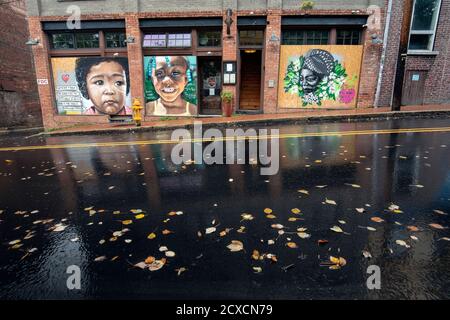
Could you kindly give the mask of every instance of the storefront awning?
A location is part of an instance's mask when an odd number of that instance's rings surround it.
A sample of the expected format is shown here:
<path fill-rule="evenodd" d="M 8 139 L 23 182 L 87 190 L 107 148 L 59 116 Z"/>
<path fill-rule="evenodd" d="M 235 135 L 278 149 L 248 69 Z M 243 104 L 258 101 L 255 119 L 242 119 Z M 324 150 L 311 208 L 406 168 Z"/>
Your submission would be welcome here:
<path fill-rule="evenodd" d="M 88 29 L 92 30 L 97 29 L 125 29 L 125 20 L 101 20 L 99 21 L 81 21 L 81 30 L 88 30 Z M 75 31 L 68 28 L 66 21 L 53 21 L 51 22 L 43 22 L 43 30 L 48 31 L 57 31 L 68 30 Z"/>
<path fill-rule="evenodd" d="M 282 26 L 320 26 L 324 25 L 331 26 L 329 25 L 338 26 L 364 26 L 367 22 L 367 16 L 355 15 L 357 16 L 297 16 L 283 17 L 281 22 Z"/>
<path fill-rule="evenodd" d="M 221 17 L 208 18 L 188 19 L 144 19 L 140 20 L 140 28 L 153 28 L 176 27 L 222 27 L 223 22 Z"/>

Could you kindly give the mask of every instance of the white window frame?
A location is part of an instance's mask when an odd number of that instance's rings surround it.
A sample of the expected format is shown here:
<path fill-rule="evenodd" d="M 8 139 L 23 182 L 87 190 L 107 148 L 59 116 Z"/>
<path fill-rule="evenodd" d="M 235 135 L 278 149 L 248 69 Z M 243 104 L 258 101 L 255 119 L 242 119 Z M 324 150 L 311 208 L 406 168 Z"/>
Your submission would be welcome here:
<path fill-rule="evenodd" d="M 436 33 L 437 27 L 439 20 L 440 11 L 442 2 L 442 0 L 438 0 L 439 2 L 437 6 L 437 13 L 433 28 L 433 30 L 412 30 L 413 23 L 414 19 L 415 8 L 416 0 L 414 0 L 412 14 L 410 24 L 410 32 L 408 40 L 408 53 L 431 53 L 433 52 Z M 430 41 L 428 45 L 428 49 L 423 49 L 419 50 L 415 49 L 409 49 L 410 43 L 411 35 L 431 35 L 431 37 Z"/>

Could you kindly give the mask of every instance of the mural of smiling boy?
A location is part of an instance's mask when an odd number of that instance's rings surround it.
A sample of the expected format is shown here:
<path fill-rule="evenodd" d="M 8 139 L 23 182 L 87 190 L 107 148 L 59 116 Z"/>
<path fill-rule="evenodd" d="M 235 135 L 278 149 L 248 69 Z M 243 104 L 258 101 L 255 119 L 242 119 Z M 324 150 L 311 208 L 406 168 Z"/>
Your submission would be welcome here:
<path fill-rule="evenodd" d="M 196 58 L 192 56 L 153 56 L 151 57 L 144 57 L 145 75 L 145 84 L 146 114 L 156 116 L 197 116 L 197 91 L 195 71 L 196 63 Z"/>

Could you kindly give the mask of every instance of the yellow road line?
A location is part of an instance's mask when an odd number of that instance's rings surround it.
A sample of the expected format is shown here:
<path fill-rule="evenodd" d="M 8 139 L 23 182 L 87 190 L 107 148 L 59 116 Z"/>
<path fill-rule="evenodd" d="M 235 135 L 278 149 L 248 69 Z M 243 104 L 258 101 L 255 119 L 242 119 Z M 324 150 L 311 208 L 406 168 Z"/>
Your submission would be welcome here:
<path fill-rule="evenodd" d="M 450 132 L 450 127 L 437 127 L 433 128 L 419 128 L 397 129 L 368 130 L 348 131 L 324 132 L 299 133 L 272 135 L 248 136 L 213 138 L 187 139 L 182 141 L 191 143 L 202 142 L 220 141 L 241 140 L 255 140 L 275 138 L 284 139 L 292 138 L 313 137 L 336 136 L 376 135 L 381 134 L 421 133 L 446 132 Z M 0 152 L 13 151 L 40 150 L 53 149 L 81 148 L 104 147 L 131 146 L 157 145 L 160 144 L 176 144 L 181 141 L 166 139 L 161 140 L 150 140 L 130 141 L 120 142 L 88 143 L 68 144 L 33 146 L 9 147 L 4 147 L 0 148 Z"/>

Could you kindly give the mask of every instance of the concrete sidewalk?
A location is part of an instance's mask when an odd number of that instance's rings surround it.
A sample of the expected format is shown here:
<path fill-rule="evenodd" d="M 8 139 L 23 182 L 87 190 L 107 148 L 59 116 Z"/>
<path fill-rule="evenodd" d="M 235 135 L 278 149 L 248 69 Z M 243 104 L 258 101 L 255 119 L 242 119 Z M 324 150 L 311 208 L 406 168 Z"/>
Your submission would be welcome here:
<path fill-rule="evenodd" d="M 144 121 L 140 127 L 136 127 L 134 123 L 121 123 L 117 124 L 113 123 L 101 124 L 78 125 L 62 128 L 54 129 L 40 134 L 47 135 L 96 134 L 144 131 L 166 130 L 180 128 L 188 128 L 192 127 L 195 121 L 201 121 L 204 127 L 209 127 L 213 126 L 222 127 L 230 127 L 244 125 L 259 124 L 292 123 L 299 123 L 329 121 L 352 121 L 402 117 L 421 116 L 446 116 L 450 117 L 450 104 L 448 105 L 431 105 L 409 106 L 402 106 L 401 111 L 390 111 L 389 107 L 375 108 L 369 108 L 345 110 L 303 110 L 295 113 L 261 114 L 245 115 L 241 114 L 230 117 L 208 117 L 167 120 L 160 120 L 145 122 Z"/>

